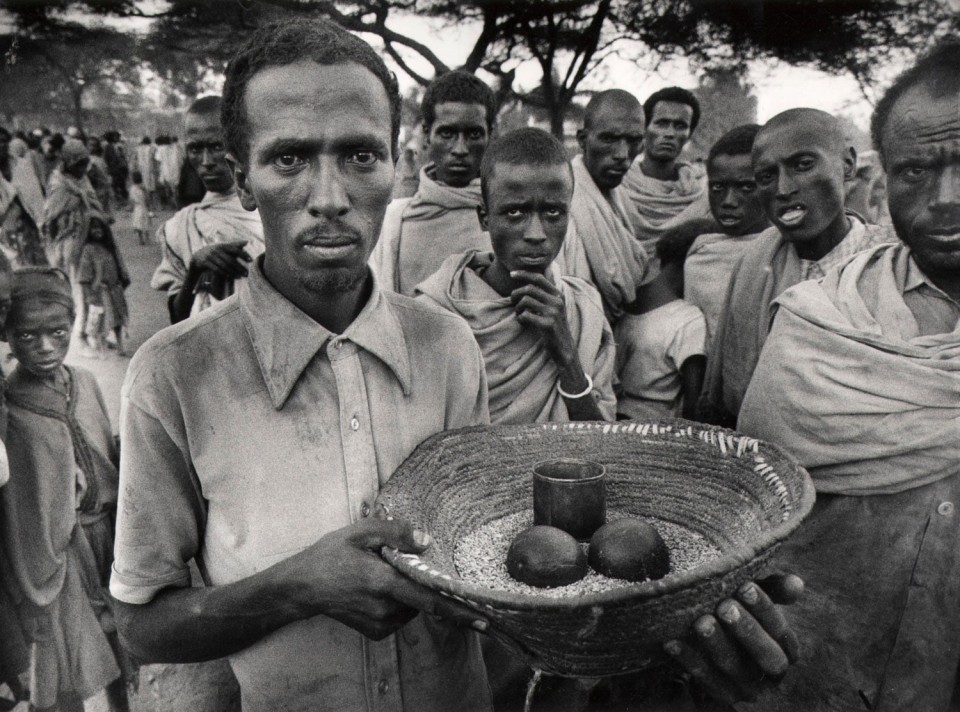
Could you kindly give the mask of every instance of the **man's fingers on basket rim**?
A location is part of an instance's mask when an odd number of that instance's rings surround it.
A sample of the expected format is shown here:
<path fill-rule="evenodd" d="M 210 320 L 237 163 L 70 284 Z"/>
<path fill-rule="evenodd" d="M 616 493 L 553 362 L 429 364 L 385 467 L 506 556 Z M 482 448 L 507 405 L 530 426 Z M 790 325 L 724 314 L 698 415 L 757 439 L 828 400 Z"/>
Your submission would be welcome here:
<path fill-rule="evenodd" d="M 467 606 L 461 603 L 408 579 L 398 572 L 400 578 L 395 587 L 393 593 L 394 598 L 400 602 L 431 615 L 450 620 L 460 625 L 467 626 L 479 631 L 485 631 L 488 626 L 487 620 Z"/>
<path fill-rule="evenodd" d="M 794 663 L 800 659 L 800 644 L 797 636 L 776 604 L 753 582 L 747 582 L 739 588 L 736 594 L 737 599 L 744 607 L 757 621 L 772 639 L 778 643 L 785 653 L 789 662 Z"/>
<path fill-rule="evenodd" d="M 737 602 L 731 599 L 726 599 L 717 606 L 717 616 L 731 636 L 742 645 L 746 653 L 756 664 L 764 676 L 778 679 L 786 673 L 789 663 L 786 653 L 753 616 Z"/>
<path fill-rule="evenodd" d="M 774 603 L 785 605 L 793 604 L 802 597 L 805 589 L 805 584 L 802 578 L 792 573 L 776 573 L 755 582 L 769 597 Z"/>
<path fill-rule="evenodd" d="M 663 647 L 666 652 L 692 677 L 694 681 L 710 695 L 725 704 L 731 705 L 743 698 L 741 692 L 732 681 L 719 674 L 711 665 L 703 654 L 684 641 L 675 639 L 666 642 Z"/>

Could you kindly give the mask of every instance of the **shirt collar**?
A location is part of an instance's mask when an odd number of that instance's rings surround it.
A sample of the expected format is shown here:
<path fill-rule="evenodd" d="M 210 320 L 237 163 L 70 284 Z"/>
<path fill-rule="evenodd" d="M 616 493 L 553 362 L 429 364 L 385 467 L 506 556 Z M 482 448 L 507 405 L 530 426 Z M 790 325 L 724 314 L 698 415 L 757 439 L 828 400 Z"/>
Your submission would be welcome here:
<path fill-rule="evenodd" d="M 957 301 L 937 286 L 923 271 L 911 255 L 907 263 L 907 270 L 902 291 L 905 293 L 924 287 L 932 290 L 939 296 L 957 305 Z"/>
<path fill-rule="evenodd" d="M 251 265 L 250 276 L 240 284 L 238 297 L 244 322 L 273 405 L 278 410 L 282 408 L 303 372 L 328 342 L 342 343 L 351 342 L 376 357 L 388 366 L 397 378 L 405 395 L 409 395 L 412 378 L 407 348 L 403 330 L 390 302 L 385 298 L 376 275 L 372 274 L 372 288 L 370 296 L 360 313 L 343 334 L 336 335 L 315 321 L 277 291 L 262 274 L 262 256 Z"/>

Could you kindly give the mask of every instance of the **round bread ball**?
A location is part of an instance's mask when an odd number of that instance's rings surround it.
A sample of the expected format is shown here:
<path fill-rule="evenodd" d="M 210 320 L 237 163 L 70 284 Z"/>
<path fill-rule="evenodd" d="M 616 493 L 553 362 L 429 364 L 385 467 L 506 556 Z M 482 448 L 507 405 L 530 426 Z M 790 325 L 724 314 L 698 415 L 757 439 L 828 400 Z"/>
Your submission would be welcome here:
<path fill-rule="evenodd" d="M 575 538 L 559 528 L 543 525 L 536 525 L 521 532 L 513 541 L 508 551 L 506 564 L 509 573 L 514 579 L 533 586 L 547 588 L 561 586 L 573 583 L 583 578 L 588 571 L 587 558 L 583 550 Z"/>
<path fill-rule="evenodd" d="M 627 518 L 608 523 L 596 531 L 591 539 L 589 550 L 589 563 L 592 568 L 606 576 L 635 582 L 663 578 L 670 570 L 669 551 L 664 541 L 654 526 L 642 520 Z"/>

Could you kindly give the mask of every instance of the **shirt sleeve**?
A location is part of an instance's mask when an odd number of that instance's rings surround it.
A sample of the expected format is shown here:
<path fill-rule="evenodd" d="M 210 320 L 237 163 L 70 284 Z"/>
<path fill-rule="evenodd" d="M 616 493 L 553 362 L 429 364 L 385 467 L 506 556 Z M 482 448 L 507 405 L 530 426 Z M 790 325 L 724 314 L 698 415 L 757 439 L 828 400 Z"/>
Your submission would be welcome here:
<path fill-rule="evenodd" d="M 678 372 L 686 360 L 693 356 L 706 356 L 706 323 L 703 314 L 697 309 L 696 314 L 689 317 L 679 328 L 668 349 L 667 355 Z"/>
<path fill-rule="evenodd" d="M 448 390 L 448 402 L 445 429 L 453 429 L 478 425 L 490 425 L 487 382 L 483 357 L 469 326 L 464 321 L 457 324 L 460 332 L 459 342 L 463 345 L 462 357 L 455 359 L 456 369 L 451 386 Z"/>
<path fill-rule="evenodd" d="M 182 425 L 182 421 L 150 412 L 129 396 L 125 385 L 121 408 L 121 441 L 120 476 L 115 545 L 115 556 L 110 583 L 110 592 L 116 599 L 133 604 L 146 604 L 163 588 L 190 586 L 188 562 L 199 553 L 206 512 L 198 482 L 187 457 L 185 434 L 161 420 Z"/>
<path fill-rule="evenodd" d="M 161 262 L 154 273 L 151 280 L 151 288 L 158 290 L 165 291 L 171 296 L 176 294 L 182 287 L 186 277 L 187 266 L 182 258 L 175 251 L 172 247 L 166 231 L 166 225 L 161 225 L 157 232 L 158 241 L 162 244 L 162 257 Z"/>

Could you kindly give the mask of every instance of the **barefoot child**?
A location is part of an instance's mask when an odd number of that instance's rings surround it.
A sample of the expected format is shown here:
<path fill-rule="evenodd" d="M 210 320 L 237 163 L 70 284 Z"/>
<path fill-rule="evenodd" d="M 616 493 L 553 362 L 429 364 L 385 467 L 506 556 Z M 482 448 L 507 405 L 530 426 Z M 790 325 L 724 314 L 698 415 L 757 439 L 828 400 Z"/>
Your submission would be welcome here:
<path fill-rule="evenodd" d="M 132 224 L 140 245 L 147 244 L 152 227 L 151 222 L 152 214 L 149 210 L 147 203 L 147 195 L 142 185 L 143 181 L 141 173 L 135 170 L 131 174 L 132 185 L 129 193 L 131 204 L 133 205 Z"/>
<path fill-rule="evenodd" d="M 118 455 L 104 401 L 92 374 L 63 364 L 70 342 L 74 305 L 67 276 L 55 268 L 29 267 L 14 272 L 10 312 L 4 333 L 19 363 L 7 383 L 8 424 L 6 442 L 12 476 L 1 492 L 4 552 L 10 564 L 19 615 L 31 646 L 32 705 L 36 710 L 82 711 L 82 701 L 105 687 L 112 711 L 128 709 L 117 638 L 106 587 L 111 565 L 118 476 Z"/>
<path fill-rule="evenodd" d="M 671 417 L 693 418 L 703 381 L 706 361 L 705 353 L 706 323 L 701 310 L 683 299 L 684 287 L 683 275 L 684 263 L 689 247 L 704 229 L 704 224 L 694 221 L 667 230 L 657 241 L 656 252 L 662 269 L 653 281 L 641 287 L 636 301 L 627 307 L 625 315 L 616 326 L 618 390 L 618 417 L 643 420 Z"/>
<path fill-rule="evenodd" d="M 125 356 L 123 334 L 128 322 L 128 309 L 124 292 L 130 281 L 109 227 L 106 223 L 97 218 L 91 218 L 87 241 L 82 250 L 78 275 L 78 279 L 83 288 L 87 316 L 85 334 L 89 345 L 102 355 L 106 344 L 106 335 L 112 332 L 116 339 L 118 355 Z"/>

